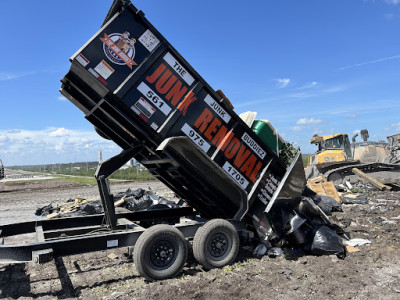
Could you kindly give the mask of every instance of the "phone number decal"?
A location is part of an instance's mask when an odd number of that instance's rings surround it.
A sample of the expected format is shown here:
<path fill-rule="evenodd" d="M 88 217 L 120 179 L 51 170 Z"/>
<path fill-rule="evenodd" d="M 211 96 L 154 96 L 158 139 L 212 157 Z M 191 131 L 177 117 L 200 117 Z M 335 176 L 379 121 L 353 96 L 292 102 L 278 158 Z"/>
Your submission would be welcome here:
<path fill-rule="evenodd" d="M 185 123 L 183 127 L 181 129 L 193 142 L 205 152 L 207 153 L 211 146 L 194 130 L 192 129 L 193 128 L 186 123 Z"/>
<path fill-rule="evenodd" d="M 249 182 L 231 165 L 227 160 L 223 166 L 223 169 L 245 190 Z"/>
<path fill-rule="evenodd" d="M 171 108 L 146 84 L 142 81 L 139 86 L 137 88 L 149 101 L 153 102 L 158 109 L 166 115 L 167 115 L 171 112 Z"/>

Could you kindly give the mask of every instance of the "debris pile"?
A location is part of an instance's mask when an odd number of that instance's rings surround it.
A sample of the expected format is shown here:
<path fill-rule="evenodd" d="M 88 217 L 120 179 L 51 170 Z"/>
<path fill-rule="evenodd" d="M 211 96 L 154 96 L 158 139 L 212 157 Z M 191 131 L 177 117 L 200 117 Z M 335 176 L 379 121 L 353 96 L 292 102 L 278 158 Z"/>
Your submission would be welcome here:
<path fill-rule="evenodd" d="M 43 207 L 38 208 L 35 213 L 35 215 L 45 217 L 49 219 L 61 217 L 68 217 L 84 215 L 100 214 L 104 212 L 102 206 L 100 198 L 96 199 L 86 199 L 77 197 L 69 199 L 66 203 L 58 204 L 51 203 Z M 174 201 L 158 195 L 151 190 L 146 190 L 139 188 L 140 189 L 133 190 L 129 189 L 124 192 L 121 192 L 114 196 L 114 207 L 123 207 L 131 211 L 135 211 L 158 208 L 177 207 L 177 205 Z"/>

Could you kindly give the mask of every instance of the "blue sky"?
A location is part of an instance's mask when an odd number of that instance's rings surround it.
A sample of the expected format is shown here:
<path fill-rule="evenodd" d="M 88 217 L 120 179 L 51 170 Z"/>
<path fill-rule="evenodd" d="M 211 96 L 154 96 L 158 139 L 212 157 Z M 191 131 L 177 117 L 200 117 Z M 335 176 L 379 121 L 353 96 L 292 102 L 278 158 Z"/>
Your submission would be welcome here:
<path fill-rule="evenodd" d="M 154 1 L 136 0 L 133 5 L 145 12 L 146 16 L 153 24 L 214 89 L 221 89 L 234 105 L 236 112 L 258 111 L 257 118 L 269 120 L 287 141 L 297 143 L 304 153 L 314 152 L 314 147 L 308 143 L 314 133 L 325 134 L 344 132 L 351 136 L 354 131 L 367 128 L 373 141 L 400 132 L 400 30 L 400 0 L 308 0 L 300 1 L 276 0 L 232 1 L 227 0 L 177 1 Z M 14 1 L 0 0 L 0 24 L 3 29 L 3 36 L 0 43 L 0 157 L 5 165 L 39 164 L 96 160 L 100 149 L 106 158 L 120 152 L 118 146 L 97 136 L 91 124 L 84 119 L 83 113 L 59 94 L 60 80 L 70 67 L 69 59 L 99 28 L 111 4 L 112 0 L 27 1 Z"/>

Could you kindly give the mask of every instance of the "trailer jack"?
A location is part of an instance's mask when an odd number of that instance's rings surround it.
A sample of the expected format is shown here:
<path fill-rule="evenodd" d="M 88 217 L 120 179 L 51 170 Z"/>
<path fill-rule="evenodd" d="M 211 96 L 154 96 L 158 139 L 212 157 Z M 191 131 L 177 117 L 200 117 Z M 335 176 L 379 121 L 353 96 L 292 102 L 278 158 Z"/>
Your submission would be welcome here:
<path fill-rule="evenodd" d="M 117 220 L 115 212 L 114 201 L 113 195 L 110 192 L 108 177 L 112 175 L 116 171 L 120 168 L 130 159 L 139 153 L 143 149 L 144 145 L 138 145 L 123 151 L 119 154 L 99 164 L 95 173 L 95 177 L 97 181 L 98 186 L 104 212 L 104 218 L 103 223 L 108 229 L 115 230 L 117 226 Z"/>

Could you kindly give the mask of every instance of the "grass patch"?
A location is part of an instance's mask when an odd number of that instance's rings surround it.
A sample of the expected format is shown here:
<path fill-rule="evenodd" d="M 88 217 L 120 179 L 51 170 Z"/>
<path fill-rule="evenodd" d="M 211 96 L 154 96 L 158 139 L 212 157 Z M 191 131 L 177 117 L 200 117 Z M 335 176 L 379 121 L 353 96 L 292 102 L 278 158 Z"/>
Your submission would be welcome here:
<path fill-rule="evenodd" d="M 80 176 L 70 176 L 56 175 L 54 180 L 60 180 L 72 182 L 85 184 L 92 185 L 97 185 L 97 181 L 94 177 Z M 110 182 L 115 182 L 128 181 L 130 180 L 122 180 L 114 179 L 110 179 Z"/>
<path fill-rule="evenodd" d="M 56 175 L 54 180 L 59 180 L 71 182 L 84 184 L 91 185 L 97 185 L 97 182 L 95 178 L 93 177 L 75 176 L 68 176 Z"/>

